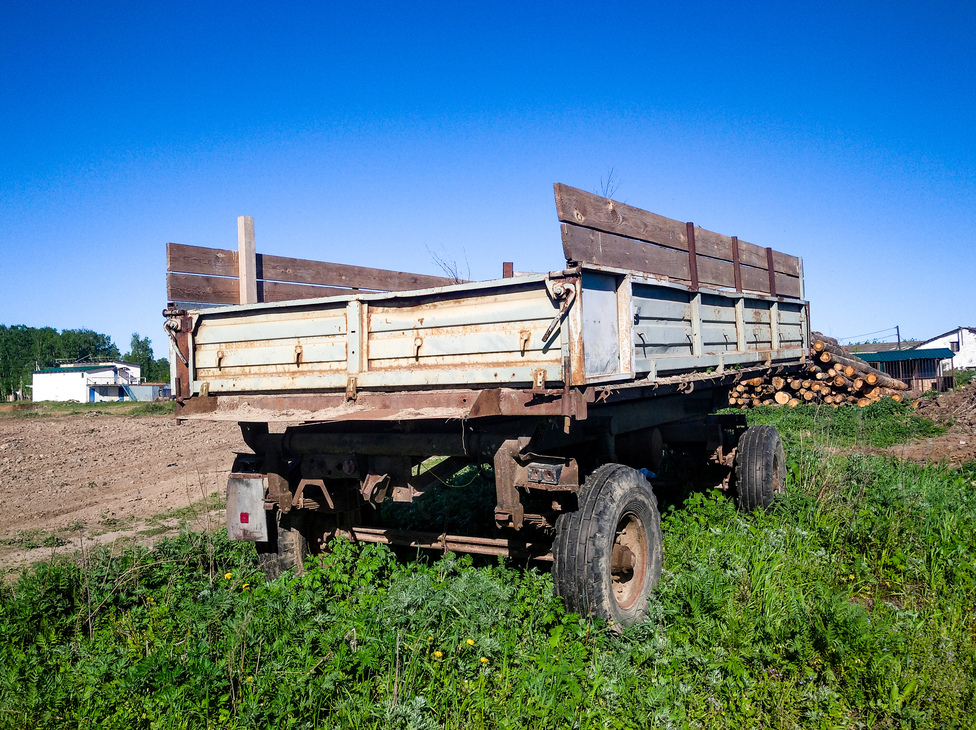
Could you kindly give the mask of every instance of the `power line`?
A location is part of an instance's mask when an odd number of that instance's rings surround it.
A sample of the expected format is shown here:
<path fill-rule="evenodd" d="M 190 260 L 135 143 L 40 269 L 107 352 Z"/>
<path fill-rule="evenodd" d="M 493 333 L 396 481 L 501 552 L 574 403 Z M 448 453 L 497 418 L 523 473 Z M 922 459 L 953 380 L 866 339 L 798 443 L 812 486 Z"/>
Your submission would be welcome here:
<path fill-rule="evenodd" d="M 885 332 L 894 333 L 898 330 L 898 326 L 893 327 L 889 328 L 883 330 L 861 334 L 853 336 L 846 337 L 842 337 L 836 338 L 839 340 L 848 340 L 855 339 L 872 335 L 880 334 Z"/>

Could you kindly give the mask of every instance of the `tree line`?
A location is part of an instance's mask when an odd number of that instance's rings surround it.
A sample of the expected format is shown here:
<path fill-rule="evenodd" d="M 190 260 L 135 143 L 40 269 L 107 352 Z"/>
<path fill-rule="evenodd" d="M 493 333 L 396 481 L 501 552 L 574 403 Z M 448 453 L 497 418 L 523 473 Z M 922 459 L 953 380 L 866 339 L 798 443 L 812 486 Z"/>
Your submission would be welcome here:
<path fill-rule="evenodd" d="M 136 332 L 132 336 L 129 351 L 123 356 L 109 336 L 88 329 L 66 330 L 59 331 L 50 327 L 35 328 L 22 325 L 7 326 L 0 324 L 0 400 L 6 400 L 12 394 L 21 393 L 25 398 L 30 396 L 33 371 L 75 362 L 89 362 L 122 361 L 140 366 L 142 378 L 150 382 L 167 382 L 170 376 L 167 358 L 154 359 L 150 338 L 141 338 Z"/>

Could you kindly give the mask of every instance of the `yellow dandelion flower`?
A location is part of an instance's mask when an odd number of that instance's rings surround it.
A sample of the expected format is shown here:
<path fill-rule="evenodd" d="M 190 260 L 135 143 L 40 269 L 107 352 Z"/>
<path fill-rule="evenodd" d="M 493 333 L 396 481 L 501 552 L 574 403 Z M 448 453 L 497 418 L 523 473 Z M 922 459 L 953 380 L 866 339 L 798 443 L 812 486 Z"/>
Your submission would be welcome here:
<path fill-rule="evenodd" d="M 427 640 L 428 642 L 432 642 L 433 641 L 433 637 L 432 636 L 428 636 Z"/>
<path fill-rule="evenodd" d="M 475 641 L 474 640 L 469 638 L 469 639 L 466 640 L 466 642 L 469 646 L 473 646 L 475 643 Z"/>
<path fill-rule="evenodd" d="M 250 586 L 249 587 L 249 583 L 244 583 L 241 587 L 242 591 L 248 591 Z"/>
<path fill-rule="evenodd" d="M 483 664 L 487 664 L 489 660 L 485 657 L 481 657 L 480 662 Z"/>
<path fill-rule="evenodd" d="M 248 683 L 252 683 L 253 681 L 253 676 L 248 676 L 245 681 Z"/>
<path fill-rule="evenodd" d="M 228 572 L 224 574 L 225 581 L 226 580 L 230 580 L 232 577 L 232 573 Z"/>
<path fill-rule="evenodd" d="M 442 651 L 436 650 L 433 652 L 433 656 L 438 659 L 440 659 L 443 655 Z"/>

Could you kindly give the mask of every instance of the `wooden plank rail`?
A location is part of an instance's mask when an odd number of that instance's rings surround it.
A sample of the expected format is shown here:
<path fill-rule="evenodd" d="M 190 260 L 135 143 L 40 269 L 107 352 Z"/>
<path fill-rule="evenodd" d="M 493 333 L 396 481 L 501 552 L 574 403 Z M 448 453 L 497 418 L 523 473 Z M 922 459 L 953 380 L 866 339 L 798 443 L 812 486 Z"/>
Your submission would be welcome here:
<path fill-rule="evenodd" d="M 256 262 L 255 270 L 256 302 L 275 302 L 341 295 L 356 290 L 379 291 L 400 291 L 439 287 L 459 283 L 450 278 L 260 254 L 254 254 Z M 224 305 L 241 303 L 241 286 L 239 278 L 239 251 L 167 243 L 167 300 L 175 302 Z M 253 246 L 253 223 L 250 230 L 245 230 L 244 240 Z"/>
<path fill-rule="evenodd" d="M 686 281 L 695 288 L 701 285 L 789 297 L 802 297 L 801 262 L 799 258 L 707 230 L 690 223 L 682 223 L 629 205 L 557 183 L 554 187 L 558 219 L 562 222 L 563 251 L 567 260 L 628 269 Z"/>
<path fill-rule="evenodd" d="M 625 269 L 687 282 L 695 292 L 700 286 L 799 298 L 803 296 L 801 259 L 686 223 L 558 183 L 553 187 L 566 260 Z M 449 278 L 255 253 L 253 218 L 242 216 L 238 219 L 239 251 L 167 243 L 167 299 L 173 303 L 222 305 L 255 302 L 274 302 L 341 295 L 356 291 L 402 291 L 440 287 L 462 282 Z M 506 264 L 504 276 L 512 276 L 512 265 Z"/>

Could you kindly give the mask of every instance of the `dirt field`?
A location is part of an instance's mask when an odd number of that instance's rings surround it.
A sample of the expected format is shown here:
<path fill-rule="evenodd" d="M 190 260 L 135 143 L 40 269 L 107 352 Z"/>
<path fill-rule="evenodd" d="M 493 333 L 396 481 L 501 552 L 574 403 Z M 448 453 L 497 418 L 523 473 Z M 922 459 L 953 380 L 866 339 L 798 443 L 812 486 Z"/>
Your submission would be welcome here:
<path fill-rule="evenodd" d="M 953 466 L 976 460 L 976 384 L 959 390 L 934 397 L 923 398 L 918 402 L 917 413 L 939 424 L 950 427 L 948 432 L 941 436 L 889 448 L 885 452 L 899 458 L 922 462 L 943 462 Z"/>
<path fill-rule="evenodd" d="M 188 519 L 205 525 L 224 519 L 211 494 L 223 492 L 235 450 L 246 450 L 236 423 L 188 423 L 178 426 L 172 415 L 136 416 L 99 414 L 26 417 L 0 413 L 0 572 L 8 572 L 28 562 L 49 556 L 54 552 L 70 552 L 98 544 L 111 544 L 123 537 L 147 543 L 178 528 L 181 521 Z"/>

